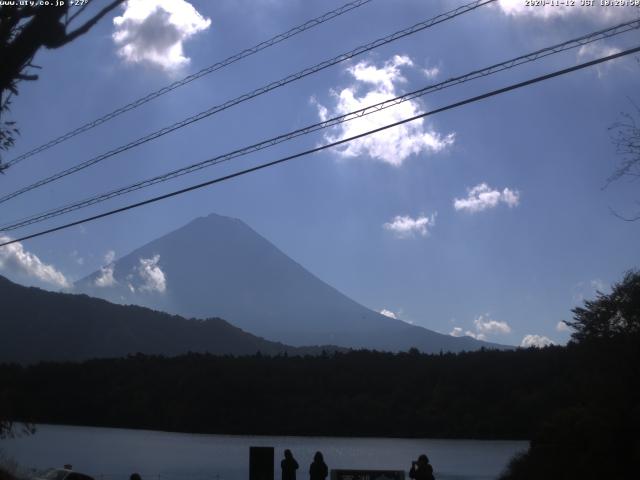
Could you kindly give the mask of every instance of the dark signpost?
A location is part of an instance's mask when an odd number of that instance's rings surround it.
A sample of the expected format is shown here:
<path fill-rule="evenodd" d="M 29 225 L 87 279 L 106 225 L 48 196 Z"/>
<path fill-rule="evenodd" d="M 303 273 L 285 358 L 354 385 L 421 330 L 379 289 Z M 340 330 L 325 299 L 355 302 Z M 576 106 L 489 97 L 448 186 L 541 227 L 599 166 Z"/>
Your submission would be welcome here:
<path fill-rule="evenodd" d="M 339 470 L 331 470 L 331 480 L 404 480 L 406 474 L 401 470 L 375 470 L 341 469 Z"/>
<path fill-rule="evenodd" d="M 249 465 L 250 480 L 274 480 L 274 447 L 250 447 L 250 467 Z"/>

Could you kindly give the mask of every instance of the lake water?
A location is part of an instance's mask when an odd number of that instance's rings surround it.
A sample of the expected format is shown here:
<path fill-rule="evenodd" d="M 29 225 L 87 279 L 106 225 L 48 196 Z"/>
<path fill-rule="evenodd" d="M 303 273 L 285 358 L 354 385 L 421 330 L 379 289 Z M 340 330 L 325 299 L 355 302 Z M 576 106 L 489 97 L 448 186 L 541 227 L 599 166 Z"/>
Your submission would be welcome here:
<path fill-rule="evenodd" d="M 316 450 L 322 451 L 329 468 L 347 468 L 408 470 L 413 460 L 423 453 L 428 454 L 438 480 L 484 480 L 497 478 L 513 455 L 528 448 L 528 441 L 487 441 L 463 440 L 309 437 L 286 437 L 210 435 L 105 428 L 40 425 L 33 436 L 0 440 L 0 447 L 5 457 L 13 458 L 23 466 L 40 469 L 72 464 L 75 470 L 95 476 L 99 480 L 127 480 L 130 473 L 139 472 L 144 480 L 248 480 L 249 446 L 275 446 L 276 464 L 276 479 L 280 479 L 279 464 L 285 448 L 290 448 L 300 465 L 298 480 L 308 480 L 308 466 Z"/>

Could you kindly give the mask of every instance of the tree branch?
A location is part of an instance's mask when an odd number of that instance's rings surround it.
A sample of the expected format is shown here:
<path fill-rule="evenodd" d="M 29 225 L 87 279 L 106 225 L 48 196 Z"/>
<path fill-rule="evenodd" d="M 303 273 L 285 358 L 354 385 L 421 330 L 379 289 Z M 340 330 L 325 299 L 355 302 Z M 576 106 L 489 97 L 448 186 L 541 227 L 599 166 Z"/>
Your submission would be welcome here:
<path fill-rule="evenodd" d="M 83 25 L 72 32 L 67 33 L 63 42 L 59 46 L 65 45 L 65 44 L 70 42 L 79 36 L 82 35 L 91 29 L 99 20 L 110 12 L 115 8 L 121 4 L 125 0 L 113 0 L 110 4 L 105 7 L 92 18 Z M 74 15 L 70 21 L 76 16 Z"/>
<path fill-rule="evenodd" d="M 66 22 L 67 27 L 78 15 L 79 15 L 88 7 L 89 3 L 90 2 L 87 2 L 78 9 L 77 10 Z"/>
<path fill-rule="evenodd" d="M 636 216 L 631 217 L 627 217 L 623 216 L 615 211 L 613 208 L 609 207 L 610 212 L 617 218 L 627 222 L 634 222 L 640 220 L 640 213 Z"/>

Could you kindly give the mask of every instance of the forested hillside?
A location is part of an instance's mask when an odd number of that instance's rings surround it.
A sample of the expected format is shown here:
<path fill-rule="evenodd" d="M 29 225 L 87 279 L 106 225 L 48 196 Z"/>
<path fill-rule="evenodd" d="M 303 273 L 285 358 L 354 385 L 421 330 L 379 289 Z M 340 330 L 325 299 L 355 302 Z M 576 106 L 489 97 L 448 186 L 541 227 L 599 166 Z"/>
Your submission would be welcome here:
<path fill-rule="evenodd" d="M 259 352 L 264 354 L 291 353 L 321 353 L 323 347 L 297 348 L 266 340 L 243 331 L 221 319 L 194 320 L 168 314 L 137 306 L 122 306 L 86 296 L 58 293 L 20 286 L 0 276 L 0 298 L 2 305 L 0 316 L 0 362 L 32 363 L 45 360 L 68 361 L 79 361 L 91 358 L 120 357 L 139 352 L 150 354 L 177 355 L 189 352 L 207 352 L 217 354 L 250 355 Z"/>

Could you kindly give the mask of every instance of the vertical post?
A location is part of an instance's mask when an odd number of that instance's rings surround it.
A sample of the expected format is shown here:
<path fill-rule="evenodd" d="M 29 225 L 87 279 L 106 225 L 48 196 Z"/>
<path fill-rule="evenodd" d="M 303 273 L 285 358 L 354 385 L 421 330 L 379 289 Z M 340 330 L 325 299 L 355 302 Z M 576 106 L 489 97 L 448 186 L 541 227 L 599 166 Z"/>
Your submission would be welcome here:
<path fill-rule="evenodd" d="M 249 480 L 274 480 L 274 447 L 250 447 L 249 472 Z"/>

